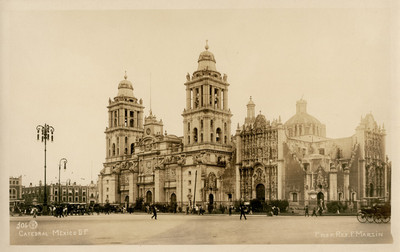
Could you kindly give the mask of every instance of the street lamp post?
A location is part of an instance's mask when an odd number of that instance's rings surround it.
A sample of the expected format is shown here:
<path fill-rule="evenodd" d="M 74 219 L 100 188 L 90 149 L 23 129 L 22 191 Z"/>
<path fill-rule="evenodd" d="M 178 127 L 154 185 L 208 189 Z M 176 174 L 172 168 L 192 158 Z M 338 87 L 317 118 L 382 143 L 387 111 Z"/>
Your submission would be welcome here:
<path fill-rule="evenodd" d="M 60 205 L 61 195 L 61 190 L 60 177 L 61 163 L 65 164 L 64 165 L 64 172 L 66 169 L 67 160 L 66 158 L 62 158 L 61 160 L 60 158 L 59 165 L 59 196 L 58 194 L 59 198 L 58 200 L 59 202 Z"/>
<path fill-rule="evenodd" d="M 52 143 L 53 141 L 53 135 L 54 129 L 52 126 L 45 124 L 44 126 L 40 125 L 39 124 L 36 128 L 37 132 L 37 139 L 39 142 L 39 136 L 41 132 L 41 141 L 44 142 L 44 193 L 43 210 L 44 214 L 47 214 L 47 200 L 46 181 L 46 144 L 49 139 Z"/>

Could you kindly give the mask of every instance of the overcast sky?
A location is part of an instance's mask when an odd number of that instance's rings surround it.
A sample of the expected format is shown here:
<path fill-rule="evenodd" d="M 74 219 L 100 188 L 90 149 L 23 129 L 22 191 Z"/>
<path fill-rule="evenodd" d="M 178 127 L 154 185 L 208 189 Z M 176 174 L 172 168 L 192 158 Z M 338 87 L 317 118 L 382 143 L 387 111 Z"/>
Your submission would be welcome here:
<path fill-rule="evenodd" d="M 185 104 L 185 90 L 186 72 L 192 74 L 197 68 L 198 57 L 208 39 L 209 49 L 215 55 L 218 71 L 228 75 L 229 89 L 229 106 L 232 113 L 232 135 L 238 123 L 243 124 L 249 97 L 253 97 L 258 114 L 260 110 L 270 120 L 281 116 L 283 123 L 295 113 L 295 102 L 302 97 L 308 102 L 307 111 L 326 125 L 327 136 L 332 138 L 352 136 L 362 117 L 371 111 L 378 124 L 384 124 L 387 131 L 387 153 L 394 156 L 394 133 L 398 118 L 398 89 L 395 85 L 393 27 L 390 10 L 386 8 L 296 8 L 267 8 L 262 9 L 170 10 L 77 10 L 61 11 L 25 10 L 9 11 L 3 18 L 3 79 L 1 88 L 2 168 L 9 169 L 9 176 L 23 175 L 23 185 L 36 184 L 43 179 L 44 144 L 36 141 L 36 126 L 47 123 L 55 127 L 54 142 L 47 145 L 47 182 L 58 182 L 58 161 L 65 156 L 68 160 L 67 169 L 60 174 L 62 183 L 68 178 L 79 183 L 86 184 L 96 180 L 105 160 L 105 134 L 108 99 L 116 96 L 118 84 L 123 78 L 125 70 L 134 88 L 134 95 L 145 102 L 145 115 L 149 114 L 151 82 L 152 112 L 163 121 L 167 133 L 182 136 L 182 114 Z"/>

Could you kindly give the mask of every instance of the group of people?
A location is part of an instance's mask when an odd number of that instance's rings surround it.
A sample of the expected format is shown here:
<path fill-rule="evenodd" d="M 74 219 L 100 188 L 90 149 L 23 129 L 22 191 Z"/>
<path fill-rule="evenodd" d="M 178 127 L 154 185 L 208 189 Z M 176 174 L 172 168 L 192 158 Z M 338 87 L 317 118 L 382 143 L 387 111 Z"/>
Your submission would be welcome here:
<path fill-rule="evenodd" d="M 318 217 L 317 216 L 317 211 L 319 215 L 322 216 L 323 208 L 320 206 L 318 206 L 318 210 L 315 206 L 313 209 L 311 217 L 312 216 Z M 307 204 L 305 207 L 305 217 L 309 217 L 309 208 Z"/>
<path fill-rule="evenodd" d="M 66 217 L 68 214 L 68 209 L 65 205 L 64 207 L 60 205 L 61 206 L 58 206 L 50 207 L 50 214 L 56 217 L 57 218 Z"/>

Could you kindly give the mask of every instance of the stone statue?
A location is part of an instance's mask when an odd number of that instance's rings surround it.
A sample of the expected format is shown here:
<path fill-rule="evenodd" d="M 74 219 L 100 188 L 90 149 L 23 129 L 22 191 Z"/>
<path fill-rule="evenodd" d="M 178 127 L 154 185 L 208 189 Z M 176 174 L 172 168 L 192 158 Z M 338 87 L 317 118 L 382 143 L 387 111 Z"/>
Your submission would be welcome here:
<path fill-rule="evenodd" d="M 188 72 L 186 76 L 187 81 L 190 81 L 190 74 Z"/>

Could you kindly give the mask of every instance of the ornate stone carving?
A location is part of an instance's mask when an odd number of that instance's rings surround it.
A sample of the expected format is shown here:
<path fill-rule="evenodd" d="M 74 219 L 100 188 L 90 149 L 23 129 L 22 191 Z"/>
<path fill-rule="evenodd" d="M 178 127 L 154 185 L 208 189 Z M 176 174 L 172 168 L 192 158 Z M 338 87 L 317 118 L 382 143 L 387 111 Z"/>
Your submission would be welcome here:
<path fill-rule="evenodd" d="M 186 163 L 186 159 L 185 155 L 181 155 L 176 157 L 177 160 L 177 164 L 180 165 L 184 165 Z"/>

